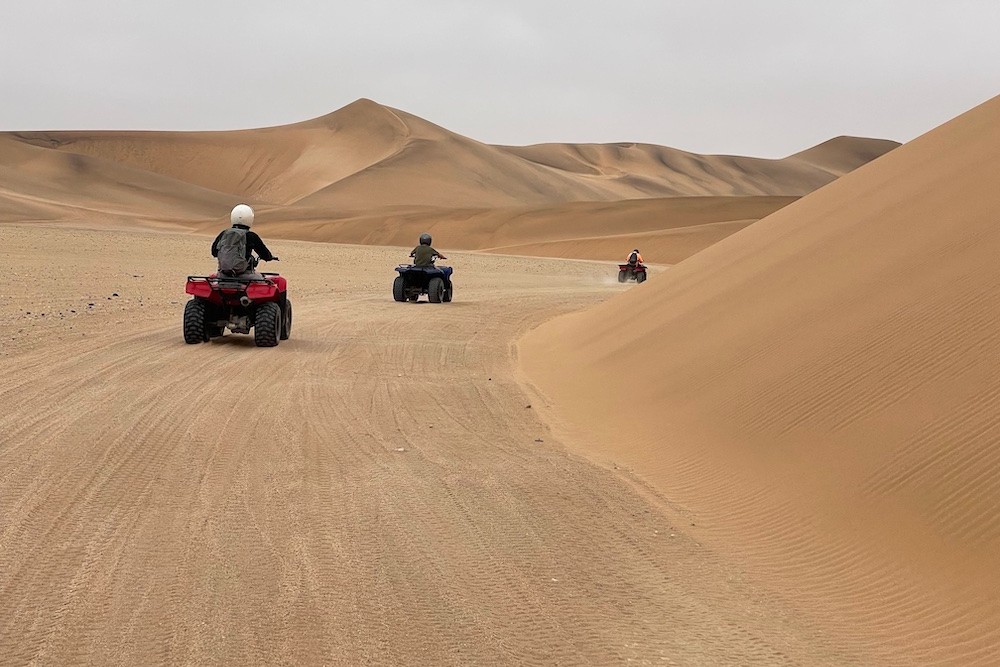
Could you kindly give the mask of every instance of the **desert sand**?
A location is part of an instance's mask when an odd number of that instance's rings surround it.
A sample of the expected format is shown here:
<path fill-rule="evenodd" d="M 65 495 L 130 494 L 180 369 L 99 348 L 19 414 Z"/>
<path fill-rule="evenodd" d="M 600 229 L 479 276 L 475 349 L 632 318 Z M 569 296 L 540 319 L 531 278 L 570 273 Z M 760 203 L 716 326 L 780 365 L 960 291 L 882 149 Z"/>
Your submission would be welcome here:
<path fill-rule="evenodd" d="M 611 281 L 605 264 L 453 253 L 457 299 L 452 304 L 397 304 L 390 299 L 392 268 L 409 250 L 282 241 L 271 244 L 292 287 L 296 315 L 291 339 L 272 349 L 255 348 L 250 337 L 228 335 L 205 345 L 185 346 L 180 334 L 183 276 L 210 268 L 207 236 L 154 232 L 1 225 L 8 281 L 0 299 L 4 327 L 0 427 L 0 655 L 7 664 L 201 664 L 223 662 L 234 664 L 456 664 L 769 663 L 852 664 L 859 658 L 760 595 L 653 501 L 636 492 L 629 480 L 573 454 L 554 436 L 519 383 L 511 343 L 549 317 L 622 293 L 627 288 Z"/>
<path fill-rule="evenodd" d="M 1000 356 L 995 187 L 1000 101 L 992 102 L 909 144 L 844 136 L 780 160 L 701 155 L 643 144 L 493 146 L 462 137 L 404 112 L 363 100 L 330 115 L 295 125 L 233 132 L 25 132 L 0 134 L 0 235 L 6 279 L 0 295 L 0 608 L 0 662 L 119 664 L 993 664 L 1000 658 L 996 457 Z M 296 304 L 292 338 L 268 350 L 237 334 L 190 347 L 181 339 L 184 276 L 212 269 L 207 247 L 234 202 L 251 202 Z M 425 229 L 456 269 L 454 304 L 392 302 L 393 269 Z M 637 244 L 656 267 L 643 285 L 618 285 L 613 262 Z"/>
<path fill-rule="evenodd" d="M 564 424 L 563 436 L 587 455 L 628 467 L 699 525 L 690 534 L 744 564 L 752 579 L 876 664 L 996 664 L 1000 658 L 1000 541 L 998 456 L 1000 400 L 1000 190 L 995 186 L 1000 160 L 1000 101 L 999 97 L 704 250 L 660 276 L 598 307 L 544 324 L 520 347 L 528 373 Z"/>

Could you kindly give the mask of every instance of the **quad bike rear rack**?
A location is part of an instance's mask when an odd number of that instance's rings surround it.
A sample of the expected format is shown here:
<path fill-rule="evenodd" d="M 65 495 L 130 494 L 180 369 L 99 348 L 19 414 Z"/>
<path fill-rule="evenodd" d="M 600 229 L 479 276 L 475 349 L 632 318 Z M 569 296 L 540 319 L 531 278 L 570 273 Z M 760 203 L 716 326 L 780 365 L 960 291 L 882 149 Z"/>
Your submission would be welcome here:
<path fill-rule="evenodd" d="M 221 282 L 226 283 L 273 283 L 269 276 L 279 276 L 279 273 L 266 272 L 268 273 L 261 273 L 262 278 L 250 278 L 238 279 L 229 277 L 211 276 L 187 275 L 187 281 L 198 282 L 217 283 Z"/>

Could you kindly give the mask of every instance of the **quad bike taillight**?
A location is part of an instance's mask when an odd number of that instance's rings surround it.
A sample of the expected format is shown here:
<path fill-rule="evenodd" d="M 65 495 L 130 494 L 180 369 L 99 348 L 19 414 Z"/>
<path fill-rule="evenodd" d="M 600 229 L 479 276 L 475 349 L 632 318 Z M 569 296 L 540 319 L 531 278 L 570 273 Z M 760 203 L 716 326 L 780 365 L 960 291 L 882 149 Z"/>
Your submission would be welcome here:
<path fill-rule="evenodd" d="M 269 282 L 254 282 L 247 285 L 246 290 L 246 296 L 252 300 L 266 299 L 276 294 L 276 289 L 275 285 Z"/>
<path fill-rule="evenodd" d="M 205 279 L 191 279 L 189 278 L 186 284 L 186 293 L 195 296 L 205 298 L 210 298 L 212 291 L 212 285 Z"/>

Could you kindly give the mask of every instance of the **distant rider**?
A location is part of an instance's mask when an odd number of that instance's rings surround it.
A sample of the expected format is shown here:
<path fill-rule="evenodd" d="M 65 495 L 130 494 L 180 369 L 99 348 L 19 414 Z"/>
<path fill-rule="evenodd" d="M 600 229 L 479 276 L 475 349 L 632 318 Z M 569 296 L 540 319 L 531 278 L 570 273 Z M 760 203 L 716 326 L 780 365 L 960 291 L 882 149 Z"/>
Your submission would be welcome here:
<path fill-rule="evenodd" d="M 419 245 L 411 251 L 410 257 L 414 258 L 413 266 L 433 266 L 436 258 L 447 259 L 447 257 L 441 254 L 431 246 L 432 238 L 430 234 L 426 233 L 422 233 L 419 238 Z"/>
<path fill-rule="evenodd" d="M 231 210 L 231 227 L 222 231 L 213 242 L 211 249 L 212 256 L 218 258 L 219 266 L 219 273 L 230 277 L 245 278 L 262 277 L 254 271 L 251 255 L 254 251 L 263 261 L 278 261 L 278 257 L 272 254 L 258 235 L 251 230 L 254 219 L 254 210 L 246 204 L 239 204 Z"/>
<path fill-rule="evenodd" d="M 643 265 L 643 260 L 638 248 L 635 248 L 629 255 L 627 260 L 627 264 L 634 269 L 635 267 Z"/>

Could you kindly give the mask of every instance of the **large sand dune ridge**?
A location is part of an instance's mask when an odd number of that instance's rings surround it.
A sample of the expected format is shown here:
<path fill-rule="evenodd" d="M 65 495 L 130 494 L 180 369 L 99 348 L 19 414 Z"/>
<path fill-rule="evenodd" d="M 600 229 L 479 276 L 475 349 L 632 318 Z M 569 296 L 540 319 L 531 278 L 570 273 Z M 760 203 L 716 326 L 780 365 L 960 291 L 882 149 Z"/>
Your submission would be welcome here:
<path fill-rule="evenodd" d="M 328 115 L 300 123 L 276 127 L 222 132 L 11 132 L 5 136 L 41 147 L 101 158 L 260 203 L 302 206 L 331 212 L 369 210 L 389 206 L 485 207 L 557 204 L 572 201 L 603 201 L 653 197 L 704 195 L 803 195 L 898 145 L 888 141 L 843 137 L 780 161 L 734 156 L 705 156 L 660 146 L 630 143 L 595 145 L 546 144 L 524 147 L 493 146 L 467 138 L 413 115 L 364 99 Z"/>
<path fill-rule="evenodd" d="M 408 244 L 422 228 L 445 224 L 455 247 L 478 249 L 504 247 L 513 252 L 612 259 L 640 238 L 631 238 L 638 225 L 651 232 L 649 221 L 673 217 L 671 198 L 700 197 L 721 203 L 705 223 L 749 223 L 778 208 L 760 209 L 762 198 L 786 197 L 785 203 L 825 184 L 899 145 L 894 142 L 841 136 L 785 159 L 698 155 L 676 149 L 645 144 L 547 144 L 523 147 L 489 145 L 457 134 L 411 114 L 366 100 L 360 100 L 325 116 L 291 125 L 224 132 L 46 131 L 0 133 L 0 175 L 6 176 L 0 194 L 0 221 L 48 220 L 92 224 L 99 220 L 201 229 L 222 223 L 226 209 L 244 199 L 259 208 L 262 222 L 276 222 L 267 231 L 278 236 L 352 243 L 397 243 L 404 230 Z M 685 250 L 667 250 L 672 244 L 653 238 L 651 261 L 666 263 L 680 260 L 741 226 L 729 224 L 683 234 L 670 221 L 663 227 Z M 603 228 L 582 234 L 588 238 L 615 237 L 607 242 L 575 244 L 571 240 L 581 235 L 569 213 L 576 219 L 604 221 Z M 628 200 L 665 202 L 622 206 L 623 215 L 602 216 L 607 203 Z M 746 198 L 747 214 L 733 214 L 740 198 Z M 529 218 L 534 233 L 517 235 Z M 589 202 L 591 210 L 572 207 Z"/>
<path fill-rule="evenodd" d="M 1000 581 L 995 564 L 1000 548 L 1000 448 L 1000 241 L 998 173 L 1000 166 L 1000 101 L 999 97 L 712 246 L 620 298 L 542 326 L 524 341 L 521 352 L 530 374 L 576 431 L 585 451 L 628 465 L 667 497 L 689 509 L 706 540 L 724 547 L 798 607 L 885 663 L 995 664 L 1000 655 Z"/>

